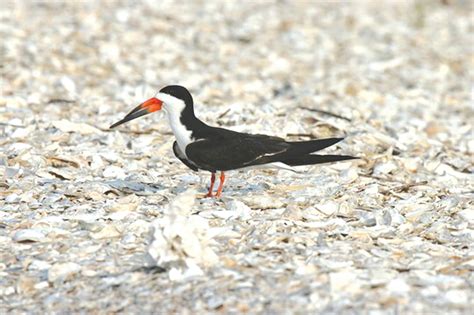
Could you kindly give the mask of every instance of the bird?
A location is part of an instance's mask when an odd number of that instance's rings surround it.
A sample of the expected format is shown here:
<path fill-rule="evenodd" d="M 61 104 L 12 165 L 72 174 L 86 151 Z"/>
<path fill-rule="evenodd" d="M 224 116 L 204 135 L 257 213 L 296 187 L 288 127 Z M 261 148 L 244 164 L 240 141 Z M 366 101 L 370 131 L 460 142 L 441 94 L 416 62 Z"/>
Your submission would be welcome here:
<path fill-rule="evenodd" d="M 193 97 L 185 87 L 178 85 L 169 85 L 164 87 L 153 97 L 140 104 L 127 114 L 124 118 L 110 126 L 111 129 L 137 118 L 161 110 L 166 112 L 171 129 L 176 139 L 173 144 L 173 151 L 176 157 L 190 169 L 194 171 L 204 170 L 211 173 L 210 185 L 206 197 L 221 198 L 225 180 L 225 172 L 232 170 L 257 167 L 258 168 L 270 167 L 295 171 L 294 166 L 310 165 L 356 159 L 356 157 L 345 155 L 319 155 L 313 153 L 342 141 L 345 138 L 329 138 L 304 141 L 288 141 L 282 138 L 268 135 L 243 133 L 223 128 L 210 126 L 195 116 Z M 217 172 L 220 172 L 219 185 L 215 194 L 213 196 L 213 190 Z"/>

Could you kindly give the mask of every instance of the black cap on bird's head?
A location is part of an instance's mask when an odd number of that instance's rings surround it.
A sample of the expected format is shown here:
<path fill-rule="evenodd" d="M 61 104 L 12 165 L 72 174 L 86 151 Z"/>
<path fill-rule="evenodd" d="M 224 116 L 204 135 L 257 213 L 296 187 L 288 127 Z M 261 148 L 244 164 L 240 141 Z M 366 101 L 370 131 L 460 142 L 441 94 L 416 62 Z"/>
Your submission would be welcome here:
<path fill-rule="evenodd" d="M 184 87 L 179 85 L 168 85 L 163 88 L 158 92 L 160 93 L 167 94 L 172 96 L 183 101 L 187 106 L 189 105 L 193 105 L 193 100 L 192 96 L 188 90 Z"/>
<path fill-rule="evenodd" d="M 156 95 L 139 105 L 130 112 L 121 120 L 110 126 L 111 129 L 129 121 L 148 114 L 162 109 L 163 108 L 169 112 L 179 111 L 180 112 L 187 108 L 193 112 L 193 99 L 189 91 L 185 87 L 178 85 L 168 85 L 160 90 Z"/>

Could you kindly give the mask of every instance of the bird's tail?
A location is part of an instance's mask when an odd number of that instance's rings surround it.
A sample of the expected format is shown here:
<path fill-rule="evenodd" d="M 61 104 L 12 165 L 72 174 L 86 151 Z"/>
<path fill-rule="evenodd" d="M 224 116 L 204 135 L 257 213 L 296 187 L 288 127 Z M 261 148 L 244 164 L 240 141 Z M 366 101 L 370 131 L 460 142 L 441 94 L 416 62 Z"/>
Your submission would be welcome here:
<path fill-rule="evenodd" d="M 323 155 L 307 154 L 307 155 L 291 157 L 281 161 L 281 162 L 291 166 L 295 166 L 308 165 L 325 163 L 332 162 L 342 161 L 346 160 L 357 159 L 357 157 L 350 156 L 344 155 Z"/>
<path fill-rule="evenodd" d="M 318 151 L 333 145 L 343 140 L 345 138 L 325 138 L 327 139 L 322 139 L 306 141 L 296 142 L 288 142 L 291 146 L 289 150 L 285 153 L 288 155 L 293 156 L 299 156 L 304 155 Z"/>

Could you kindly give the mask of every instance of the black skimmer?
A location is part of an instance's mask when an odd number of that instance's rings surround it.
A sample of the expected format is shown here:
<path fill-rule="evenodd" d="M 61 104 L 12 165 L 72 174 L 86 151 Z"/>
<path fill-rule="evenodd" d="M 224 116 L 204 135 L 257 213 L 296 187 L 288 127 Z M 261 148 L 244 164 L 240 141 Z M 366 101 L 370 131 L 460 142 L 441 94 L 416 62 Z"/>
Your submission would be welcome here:
<path fill-rule="evenodd" d="M 131 120 L 162 109 L 167 113 L 169 122 L 176 139 L 173 145 L 174 155 L 193 171 L 203 170 L 211 172 L 211 181 L 207 196 L 212 198 L 214 184 L 216 176 L 216 172 L 220 171 L 220 182 L 215 197 L 220 197 L 222 192 L 225 179 L 224 171 L 234 170 L 251 167 L 273 167 L 292 170 L 292 166 L 298 166 L 340 161 L 354 159 L 355 157 L 343 155 L 317 155 L 312 153 L 336 144 L 344 138 L 331 138 L 297 142 L 290 142 L 278 137 L 264 135 L 241 133 L 222 128 L 212 127 L 204 123 L 195 116 L 192 96 L 186 88 L 178 85 L 171 85 L 163 88 L 153 97 L 145 101 L 130 112 L 121 120 L 110 126 L 111 129 Z"/>

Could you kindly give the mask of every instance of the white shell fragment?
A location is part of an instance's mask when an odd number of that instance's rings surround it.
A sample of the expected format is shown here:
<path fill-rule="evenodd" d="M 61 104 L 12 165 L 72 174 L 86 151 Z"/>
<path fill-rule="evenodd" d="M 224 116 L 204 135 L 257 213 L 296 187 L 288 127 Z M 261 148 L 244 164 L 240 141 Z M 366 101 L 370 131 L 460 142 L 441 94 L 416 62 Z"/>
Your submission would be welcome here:
<path fill-rule="evenodd" d="M 334 214 L 338 211 L 339 207 L 340 206 L 336 203 L 332 201 L 329 201 L 327 202 L 315 205 L 315 208 L 321 212 L 326 216 L 330 216 Z"/>
<path fill-rule="evenodd" d="M 113 178 L 124 179 L 126 176 L 124 169 L 117 166 L 111 165 L 113 166 L 109 166 L 102 172 L 103 177 L 108 178 Z"/>
<path fill-rule="evenodd" d="M 50 282 L 65 281 L 69 280 L 76 274 L 81 270 L 81 266 L 79 264 L 72 262 L 66 262 L 64 263 L 58 263 L 52 266 L 48 271 L 48 281 Z"/>
<path fill-rule="evenodd" d="M 214 265 L 218 262 L 218 257 L 210 246 L 210 228 L 206 219 L 200 217 L 192 214 L 196 192 L 192 190 L 188 190 L 177 197 L 173 200 L 165 211 L 165 217 L 155 220 L 152 224 L 151 243 L 148 249 L 148 253 L 153 263 L 161 267 L 168 267 L 171 269 L 169 273 L 170 280 L 175 281 L 180 281 L 190 277 L 204 274 L 200 266 L 207 267 Z"/>
<path fill-rule="evenodd" d="M 138 207 L 140 203 L 141 200 L 135 195 L 131 194 L 131 195 L 118 199 L 114 204 L 109 207 L 108 208 L 109 211 L 114 212 L 131 211 L 135 211 Z"/>
<path fill-rule="evenodd" d="M 52 124 L 53 126 L 63 132 L 74 132 L 86 135 L 98 133 L 100 132 L 100 130 L 94 127 L 84 123 L 76 123 L 65 120 L 61 120 L 57 121 L 53 121 Z"/>
<path fill-rule="evenodd" d="M 170 1 L 141 1 L 1 1 L 0 10 L 0 314 L 382 314 L 471 314 L 474 307 L 474 222 L 473 35 L 472 0 L 355 1 Z M 357 159 L 328 164 L 294 167 L 294 171 L 273 168 L 227 171 L 221 199 L 203 198 L 210 185 L 210 172 L 192 172 L 173 155 L 174 138 L 164 111 L 146 115 L 110 130 L 110 126 L 168 84 L 184 85 L 192 94 L 196 116 L 208 124 L 237 131 L 281 137 L 291 142 L 335 137 L 345 139 L 314 154 L 345 154 Z M 240 147 L 225 154 L 240 154 Z M 220 183 L 217 171 L 214 192 Z"/>
<path fill-rule="evenodd" d="M 42 231 L 35 229 L 25 229 L 16 232 L 13 237 L 13 240 L 17 242 L 41 242 L 46 240 L 46 236 Z"/>
<path fill-rule="evenodd" d="M 117 228 L 117 227 L 111 224 L 108 224 L 99 231 L 91 234 L 91 237 L 94 239 L 100 239 L 115 238 L 121 235 L 120 231 Z"/>

